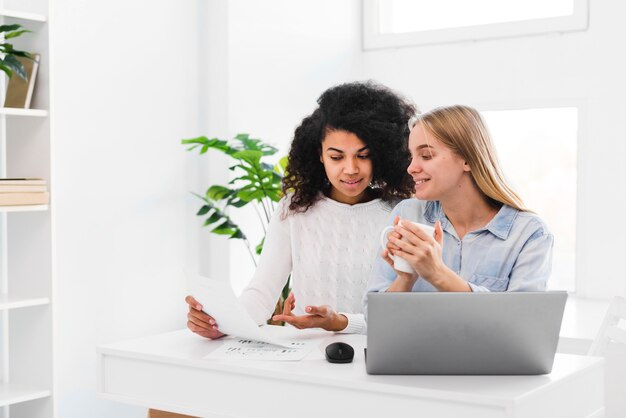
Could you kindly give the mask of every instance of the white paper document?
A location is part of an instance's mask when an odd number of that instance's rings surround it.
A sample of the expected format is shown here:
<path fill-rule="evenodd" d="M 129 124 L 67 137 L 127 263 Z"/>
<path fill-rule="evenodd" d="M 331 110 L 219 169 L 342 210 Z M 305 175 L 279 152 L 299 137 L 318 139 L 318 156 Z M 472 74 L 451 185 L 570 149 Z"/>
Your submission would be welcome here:
<path fill-rule="evenodd" d="M 286 339 L 278 338 L 274 335 L 270 335 L 263 327 L 259 327 L 238 300 L 228 282 L 215 280 L 200 276 L 197 276 L 189 279 L 189 290 L 191 294 L 202 306 L 204 311 L 215 319 L 221 333 L 245 339 L 272 344 L 292 349 L 292 342 L 298 341 L 292 338 Z"/>
<path fill-rule="evenodd" d="M 262 342 L 239 338 L 225 339 L 220 347 L 209 354 L 204 358 L 219 360 L 238 360 L 242 359 L 253 360 L 288 361 L 297 361 L 301 360 L 314 348 L 319 344 L 319 341 L 310 340 L 296 341 L 292 341 L 289 346 L 280 347 L 275 345 Z"/>

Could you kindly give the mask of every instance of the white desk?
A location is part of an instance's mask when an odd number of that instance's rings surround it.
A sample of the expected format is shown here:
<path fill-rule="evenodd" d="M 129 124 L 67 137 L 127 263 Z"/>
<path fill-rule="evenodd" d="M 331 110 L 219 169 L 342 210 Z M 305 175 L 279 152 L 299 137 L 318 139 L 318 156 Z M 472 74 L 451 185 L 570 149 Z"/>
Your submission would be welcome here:
<path fill-rule="evenodd" d="M 439 417 L 509 417 L 564 417 L 603 417 L 603 359 L 557 353 L 552 374 L 543 376 L 371 376 L 366 374 L 363 351 L 365 335 L 330 335 L 301 362 L 222 361 L 202 359 L 222 342 L 203 339 L 186 330 L 98 347 L 99 394 L 106 399 L 204 417 L 263 417 L 294 416 L 298 418 L 404 416 Z M 333 340 L 346 341 L 355 347 L 355 361 L 349 364 L 329 364 L 324 358 L 322 348 Z"/>

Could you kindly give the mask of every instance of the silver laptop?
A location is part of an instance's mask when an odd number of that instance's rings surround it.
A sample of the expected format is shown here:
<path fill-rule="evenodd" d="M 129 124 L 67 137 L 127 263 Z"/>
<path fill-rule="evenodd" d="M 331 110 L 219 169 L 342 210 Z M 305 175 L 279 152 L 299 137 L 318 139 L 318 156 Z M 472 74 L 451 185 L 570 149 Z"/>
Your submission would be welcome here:
<path fill-rule="evenodd" d="M 530 375 L 550 373 L 553 365 L 567 292 L 550 292 L 445 293 L 441 292 L 385 293 L 368 293 L 368 327 L 366 357 L 366 369 L 369 374 L 445 375 Z"/>

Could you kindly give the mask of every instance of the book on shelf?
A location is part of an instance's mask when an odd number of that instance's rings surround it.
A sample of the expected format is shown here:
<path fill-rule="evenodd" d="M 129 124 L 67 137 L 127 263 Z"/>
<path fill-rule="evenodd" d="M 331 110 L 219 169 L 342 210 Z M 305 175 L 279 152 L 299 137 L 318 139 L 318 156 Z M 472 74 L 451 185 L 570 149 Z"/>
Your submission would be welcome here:
<path fill-rule="evenodd" d="M 14 108 L 29 109 L 30 107 L 34 91 L 34 88 L 37 75 L 40 57 L 40 54 L 33 54 L 34 60 L 22 57 L 17 57 L 24 67 L 27 76 L 26 80 L 14 74 L 9 80 L 6 90 L 4 107 L 9 108 Z"/>
<path fill-rule="evenodd" d="M 0 178 L 0 186 L 16 185 L 23 186 L 46 186 L 46 180 L 41 178 Z"/>
<path fill-rule="evenodd" d="M 24 192 L 28 193 L 39 192 L 46 192 L 47 190 L 46 185 L 5 185 L 0 183 L 0 193 L 13 193 Z"/>
<path fill-rule="evenodd" d="M 17 206 L 26 205 L 49 204 L 49 192 L 33 192 L 31 193 L 0 193 L 0 206 Z"/>
<path fill-rule="evenodd" d="M 0 178 L 0 206 L 28 205 L 45 204 L 49 203 L 49 194 L 47 191 L 47 183 L 45 179 L 37 178 Z"/>

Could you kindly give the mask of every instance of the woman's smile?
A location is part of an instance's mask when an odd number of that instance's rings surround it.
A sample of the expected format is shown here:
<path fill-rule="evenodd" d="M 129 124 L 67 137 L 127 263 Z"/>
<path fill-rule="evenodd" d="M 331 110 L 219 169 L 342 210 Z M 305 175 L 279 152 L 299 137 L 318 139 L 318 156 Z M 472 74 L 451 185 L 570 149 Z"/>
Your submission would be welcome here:
<path fill-rule="evenodd" d="M 360 184 L 361 184 L 363 179 L 361 178 L 357 179 L 353 179 L 341 180 L 341 183 L 345 185 L 348 188 L 353 189 L 359 188 Z"/>
<path fill-rule="evenodd" d="M 424 184 L 430 180 L 429 178 L 417 179 L 415 178 L 413 179 L 415 184 L 414 188 L 416 192 L 420 189 L 421 189 Z"/>

